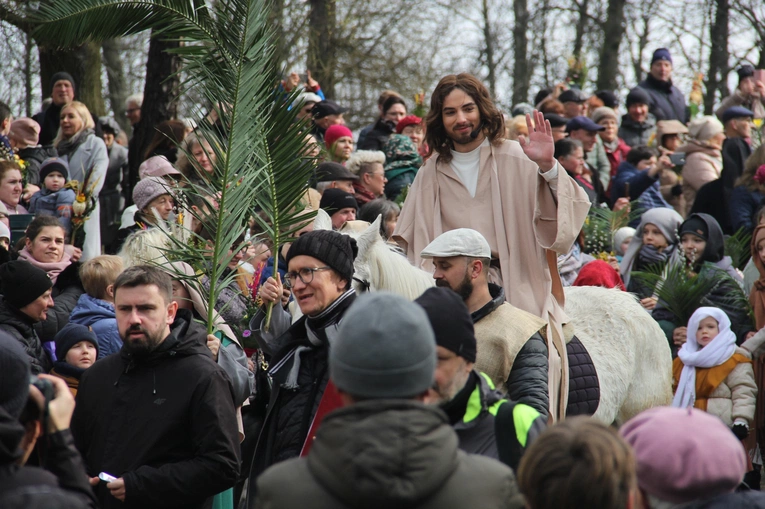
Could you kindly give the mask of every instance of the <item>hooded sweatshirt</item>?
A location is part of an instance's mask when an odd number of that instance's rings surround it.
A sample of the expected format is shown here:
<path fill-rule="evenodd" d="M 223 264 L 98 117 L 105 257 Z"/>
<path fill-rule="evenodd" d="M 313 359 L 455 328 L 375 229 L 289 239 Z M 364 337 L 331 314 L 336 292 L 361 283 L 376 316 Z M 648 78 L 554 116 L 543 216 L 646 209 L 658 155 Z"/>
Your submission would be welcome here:
<path fill-rule="evenodd" d="M 107 356 L 120 351 L 123 343 L 118 330 L 114 307 L 112 303 L 83 294 L 78 301 L 70 316 L 70 322 L 90 327 L 97 336 L 99 345 L 97 359 L 101 359 Z"/>
<path fill-rule="evenodd" d="M 229 378 L 213 360 L 206 343 L 206 329 L 192 320 L 189 310 L 178 310 L 169 335 L 155 350 L 146 356 L 138 357 L 125 349 L 94 364 L 82 375 L 72 422 L 72 429 L 78 449 L 83 453 L 90 477 L 105 472 L 124 479 L 127 496 L 125 504 L 112 497 L 102 482 L 94 489 L 103 509 L 122 507 L 158 508 L 167 507 L 202 508 L 215 495 L 234 485 L 239 473 L 239 444 L 233 392 Z"/>
<path fill-rule="evenodd" d="M 458 450 L 458 438 L 442 411 L 418 402 L 405 400 L 369 400 L 338 410 L 327 416 L 319 429 L 310 454 L 306 457 L 283 462 L 266 471 L 258 480 L 257 498 L 254 505 L 260 508 L 305 507 L 309 505 L 314 509 L 338 509 L 347 508 L 388 509 L 473 507 L 482 509 L 503 508 L 520 508 L 524 505 L 511 470 L 498 462 L 487 458 L 465 454 Z"/>

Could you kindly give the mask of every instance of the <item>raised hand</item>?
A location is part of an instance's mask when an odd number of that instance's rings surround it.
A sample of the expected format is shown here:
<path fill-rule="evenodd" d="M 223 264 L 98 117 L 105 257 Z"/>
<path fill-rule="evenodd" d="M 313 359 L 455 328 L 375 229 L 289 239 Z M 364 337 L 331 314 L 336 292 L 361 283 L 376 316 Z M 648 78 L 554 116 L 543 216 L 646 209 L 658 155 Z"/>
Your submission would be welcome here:
<path fill-rule="evenodd" d="M 549 121 L 545 120 L 543 114 L 537 110 L 533 110 L 533 123 L 531 114 L 526 114 L 526 121 L 529 134 L 528 139 L 522 135 L 518 138 L 523 150 L 527 157 L 539 166 L 540 171 L 545 172 L 551 170 L 555 164 L 554 153 L 554 143 L 551 126 Z"/>

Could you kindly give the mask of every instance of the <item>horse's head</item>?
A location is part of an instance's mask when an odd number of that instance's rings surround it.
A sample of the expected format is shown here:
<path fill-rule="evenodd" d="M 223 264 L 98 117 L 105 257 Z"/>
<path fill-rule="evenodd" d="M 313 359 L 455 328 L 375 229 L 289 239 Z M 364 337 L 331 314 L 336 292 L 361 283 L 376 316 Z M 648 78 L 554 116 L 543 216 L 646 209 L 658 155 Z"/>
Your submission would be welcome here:
<path fill-rule="evenodd" d="M 358 292 L 372 291 L 376 289 L 373 283 L 373 279 L 369 264 L 369 257 L 372 246 L 379 242 L 383 244 L 384 242 L 380 234 L 380 226 L 382 219 L 379 214 L 377 218 L 372 224 L 362 221 L 347 221 L 339 231 L 350 236 L 355 239 L 357 243 L 358 253 L 354 262 L 354 272 L 353 283 L 354 289 Z"/>

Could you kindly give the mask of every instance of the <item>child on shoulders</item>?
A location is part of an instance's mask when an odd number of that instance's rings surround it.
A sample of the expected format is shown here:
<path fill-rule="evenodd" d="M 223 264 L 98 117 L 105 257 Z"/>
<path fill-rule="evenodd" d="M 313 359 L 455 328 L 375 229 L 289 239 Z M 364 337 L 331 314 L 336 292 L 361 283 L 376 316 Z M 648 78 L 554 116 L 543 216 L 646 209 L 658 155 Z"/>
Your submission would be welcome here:
<path fill-rule="evenodd" d="M 68 237 L 71 233 L 71 227 L 72 205 L 76 196 L 73 190 L 65 187 L 69 178 L 69 169 L 66 161 L 59 158 L 49 158 L 43 162 L 40 168 L 40 181 L 43 187 L 31 197 L 28 212 L 37 215 L 50 215 L 58 217 L 65 229 Z"/>

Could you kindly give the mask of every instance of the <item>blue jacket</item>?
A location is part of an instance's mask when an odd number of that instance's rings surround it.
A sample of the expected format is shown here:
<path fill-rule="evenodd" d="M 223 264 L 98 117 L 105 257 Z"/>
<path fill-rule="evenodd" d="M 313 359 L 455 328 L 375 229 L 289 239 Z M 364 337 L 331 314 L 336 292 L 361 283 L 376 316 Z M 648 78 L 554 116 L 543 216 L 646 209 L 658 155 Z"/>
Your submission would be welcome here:
<path fill-rule="evenodd" d="M 651 113 L 655 116 L 657 120 L 677 120 L 683 123 L 688 123 L 690 120 L 685 98 L 680 90 L 672 84 L 671 80 L 666 82 L 657 80 L 650 73 L 644 80 L 637 85 L 649 93 L 652 102 L 649 106 Z"/>
<path fill-rule="evenodd" d="M 749 233 L 753 232 L 755 225 L 755 215 L 765 200 L 765 196 L 756 190 L 750 190 L 745 186 L 737 186 L 732 190 L 729 203 L 730 217 L 733 230 L 737 231 L 743 227 Z"/>
<path fill-rule="evenodd" d="M 635 200 L 639 200 L 640 208 L 644 211 L 654 208 L 673 208 L 664 199 L 661 194 L 658 174 L 654 177 L 648 176 L 648 170 L 640 170 L 625 160 L 619 165 L 615 176 L 611 193 L 612 199 L 612 206 L 619 197 L 624 197 L 626 184 L 629 183 L 629 197 L 631 201 Z"/>
<path fill-rule="evenodd" d="M 66 230 L 67 234 L 71 234 L 71 227 L 72 205 L 75 199 L 75 193 L 73 190 L 64 188 L 58 191 L 53 192 L 43 187 L 31 197 L 28 212 L 37 215 L 49 215 L 58 217 L 58 218 Z"/>
<path fill-rule="evenodd" d="M 98 359 L 102 358 L 117 352 L 122 348 L 123 343 L 118 330 L 113 304 L 103 300 L 92 297 L 87 294 L 82 294 L 77 303 L 70 316 L 70 322 L 91 327 L 98 339 L 99 346 L 98 355 Z"/>

